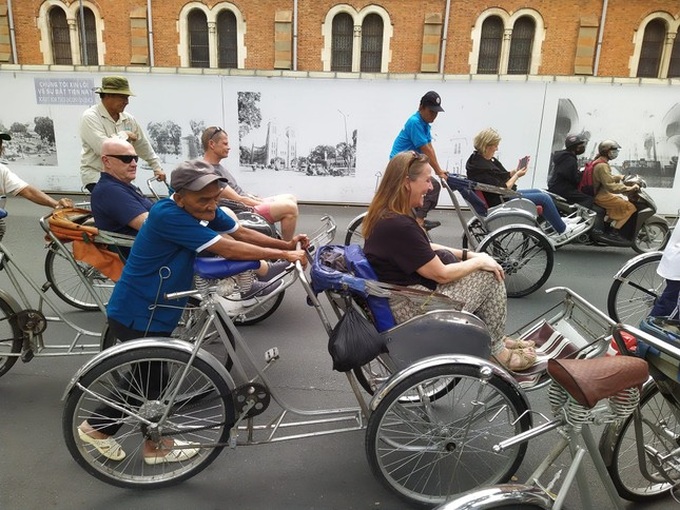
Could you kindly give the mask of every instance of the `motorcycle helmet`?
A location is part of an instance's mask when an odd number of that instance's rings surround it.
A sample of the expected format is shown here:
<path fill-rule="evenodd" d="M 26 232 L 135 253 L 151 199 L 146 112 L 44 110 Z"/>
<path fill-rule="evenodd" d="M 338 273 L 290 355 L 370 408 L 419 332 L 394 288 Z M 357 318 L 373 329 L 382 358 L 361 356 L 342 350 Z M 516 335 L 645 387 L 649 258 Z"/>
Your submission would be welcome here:
<path fill-rule="evenodd" d="M 613 159 L 618 155 L 618 151 L 621 147 L 616 141 L 610 140 L 606 140 L 601 142 L 598 146 L 598 152 L 600 156 L 606 157 L 609 159 Z M 616 156 L 610 158 L 610 151 L 616 151 Z"/>
<path fill-rule="evenodd" d="M 587 138 L 581 134 L 569 134 L 566 138 L 564 143 L 566 149 L 570 149 L 570 148 L 578 145 L 585 144 L 589 141 Z"/>

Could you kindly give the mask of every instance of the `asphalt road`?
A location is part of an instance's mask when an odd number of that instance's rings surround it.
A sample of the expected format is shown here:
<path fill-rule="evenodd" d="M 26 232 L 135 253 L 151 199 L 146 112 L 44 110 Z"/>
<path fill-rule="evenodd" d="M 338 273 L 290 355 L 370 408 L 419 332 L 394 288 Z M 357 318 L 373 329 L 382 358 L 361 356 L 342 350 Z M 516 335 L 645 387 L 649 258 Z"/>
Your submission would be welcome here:
<path fill-rule="evenodd" d="M 360 431 L 325 437 L 225 450 L 207 470 L 180 485 L 162 490 L 136 491 L 116 488 L 96 480 L 78 467 L 65 448 L 61 426 L 62 394 L 71 376 L 87 358 L 78 357 L 38 358 L 26 364 L 19 362 L 0 381 L 0 508 L 13 510 L 42 508 L 57 509 L 103 508 L 112 509 L 211 509 L 234 508 L 261 509 L 413 509 L 382 486 L 371 474 L 364 450 L 364 433 Z M 275 345 L 281 350 L 281 360 L 268 373 L 292 405 L 304 408 L 350 406 L 353 398 L 344 375 L 333 372 L 326 348 L 327 338 L 313 309 L 306 305 L 302 288 L 297 284 L 288 291 L 280 310 L 261 324 L 242 329 L 256 355 Z M 567 246 L 557 253 L 554 271 L 546 286 L 569 286 L 602 310 L 613 273 L 634 254 L 633 250 Z M 48 211 L 18 199 L 10 199 L 7 208 L 10 212 L 8 233 L 3 241 L 40 285 L 43 281 L 44 242 L 36 217 Z M 530 296 L 509 302 L 509 331 L 528 323 L 558 299 L 540 291 Z M 305 206 L 301 220 L 301 230 L 312 231 L 322 213 L 333 214 L 339 226 L 336 241 L 342 241 L 346 224 L 361 208 Z M 461 229 L 451 212 L 436 212 L 432 217 L 445 223 L 433 233 L 437 242 L 459 245 Z M 528 454 L 517 476 L 521 479 L 535 467 L 556 438 L 549 436 L 531 441 Z M 69 311 L 67 316 L 96 331 L 104 325 L 102 314 Z M 51 323 L 44 335 L 47 343 L 71 341 L 70 331 Z M 629 505 L 625 508 L 668 508 L 675 503 L 670 498 L 652 505 Z M 546 412 L 544 395 L 529 395 L 533 407 Z M 600 508 L 609 508 L 597 483 L 592 482 Z M 0 288 L 14 295 L 4 275 L 0 276 Z M 580 508 L 576 498 L 569 508 Z"/>

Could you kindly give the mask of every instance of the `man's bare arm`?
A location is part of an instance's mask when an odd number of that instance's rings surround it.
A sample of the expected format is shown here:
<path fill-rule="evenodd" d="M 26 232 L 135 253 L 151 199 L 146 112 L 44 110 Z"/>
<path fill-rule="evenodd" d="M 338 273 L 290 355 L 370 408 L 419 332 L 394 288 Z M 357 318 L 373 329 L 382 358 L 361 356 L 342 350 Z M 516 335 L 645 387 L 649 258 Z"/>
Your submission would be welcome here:
<path fill-rule="evenodd" d="M 446 172 L 443 171 L 440 166 L 435 152 L 433 147 L 431 143 L 429 143 L 419 148 L 419 150 L 429 158 L 430 164 L 434 170 L 437 175 L 442 178 L 446 178 Z"/>

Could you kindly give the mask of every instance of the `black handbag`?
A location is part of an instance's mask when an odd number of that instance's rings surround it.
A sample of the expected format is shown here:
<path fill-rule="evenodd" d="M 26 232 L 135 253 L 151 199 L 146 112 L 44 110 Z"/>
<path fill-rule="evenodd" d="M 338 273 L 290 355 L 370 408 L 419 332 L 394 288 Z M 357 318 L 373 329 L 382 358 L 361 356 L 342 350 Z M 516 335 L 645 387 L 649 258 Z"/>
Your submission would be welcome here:
<path fill-rule="evenodd" d="M 373 324 L 360 312 L 352 306 L 349 306 L 346 312 L 332 331 L 329 340 L 328 349 L 333 361 L 333 370 L 345 372 L 358 368 L 376 358 L 379 354 L 388 352 L 385 338 L 378 332 Z"/>

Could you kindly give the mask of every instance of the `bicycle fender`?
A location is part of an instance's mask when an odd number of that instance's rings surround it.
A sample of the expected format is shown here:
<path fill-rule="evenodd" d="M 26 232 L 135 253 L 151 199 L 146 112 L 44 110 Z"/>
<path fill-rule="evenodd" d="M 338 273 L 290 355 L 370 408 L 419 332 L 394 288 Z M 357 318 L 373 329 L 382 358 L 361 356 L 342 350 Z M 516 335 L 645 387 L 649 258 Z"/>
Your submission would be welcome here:
<path fill-rule="evenodd" d="M 374 412 L 378 406 L 389 393 L 393 389 L 406 378 L 422 370 L 434 367 L 449 365 L 457 365 L 470 366 L 479 369 L 480 378 L 489 378 L 495 374 L 509 384 L 515 391 L 517 395 L 527 403 L 527 409 L 529 407 L 526 395 L 524 391 L 510 374 L 499 366 L 495 364 L 474 356 L 455 354 L 450 355 L 440 355 L 424 358 L 415 362 L 411 365 L 393 375 L 374 395 L 369 404 L 369 409 Z"/>
<path fill-rule="evenodd" d="M 482 510 L 489 509 L 519 507 L 529 505 L 545 509 L 551 509 L 554 501 L 541 489 L 535 486 L 519 484 L 503 484 L 470 491 L 455 499 L 437 507 L 437 510 Z"/>
<path fill-rule="evenodd" d="M 125 342 L 106 349 L 96 355 L 81 367 L 71 379 L 68 384 L 62 397 L 62 401 L 66 399 L 77 383 L 93 369 L 97 365 L 115 356 L 125 352 L 150 348 L 169 348 L 174 350 L 183 351 L 189 354 L 193 353 L 194 345 L 191 343 L 176 339 L 156 337 L 149 337 Z M 200 348 L 196 356 L 216 370 L 227 383 L 230 390 L 234 389 L 235 385 L 231 376 L 223 365 L 210 353 Z"/>
<path fill-rule="evenodd" d="M 3 300 L 9 305 L 13 312 L 15 314 L 23 309 L 16 300 L 8 293 L 0 288 L 0 300 Z"/>
<path fill-rule="evenodd" d="M 606 466 L 611 466 L 614 459 L 614 447 L 623 427 L 627 420 L 620 420 L 613 423 L 607 424 L 602 433 L 599 444 L 599 451 Z M 642 389 L 640 393 L 640 401 L 642 401 L 648 392 L 652 390 L 656 383 L 651 377 L 642 385 Z"/>
<path fill-rule="evenodd" d="M 654 252 L 644 253 L 636 256 L 627 261 L 619 270 L 613 277 L 614 280 L 622 280 L 622 275 L 627 272 L 635 265 L 644 261 L 655 260 L 659 261 L 664 253 L 660 251 L 656 251 Z"/>
<path fill-rule="evenodd" d="M 539 228 L 534 226 L 526 225 L 506 225 L 491 232 L 484 237 L 480 243 L 477 251 L 484 251 L 484 250 L 490 242 L 489 239 L 492 236 L 496 236 L 502 233 L 514 231 L 528 230 L 532 231 L 538 235 L 538 236 L 546 239 L 550 245 L 553 251 L 555 251 L 555 247 L 546 234 Z"/>

